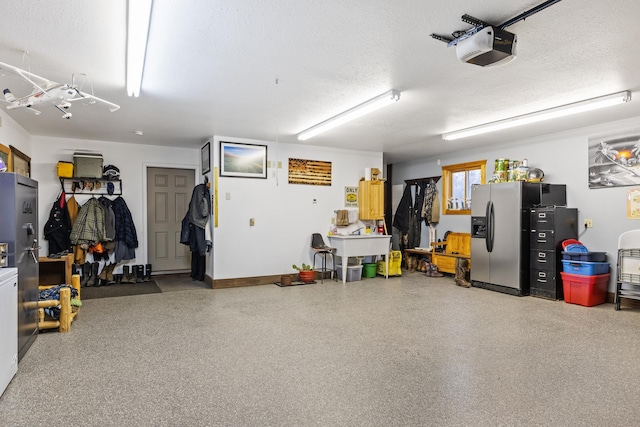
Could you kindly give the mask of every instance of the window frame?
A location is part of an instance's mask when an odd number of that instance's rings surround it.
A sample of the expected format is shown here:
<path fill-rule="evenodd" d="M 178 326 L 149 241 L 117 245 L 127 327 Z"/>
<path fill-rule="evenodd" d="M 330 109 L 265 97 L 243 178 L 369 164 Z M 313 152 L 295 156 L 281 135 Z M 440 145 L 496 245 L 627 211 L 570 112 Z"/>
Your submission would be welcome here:
<path fill-rule="evenodd" d="M 463 172 L 480 169 L 481 173 L 480 180 L 481 185 L 486 183 L 486 160 L 475 161 L 462 163 L 444 166 L 442 166 L 442 210 L 443 214 L 454 215 L 471 215 L 471 209 L 449 209 L 448 206 L 447 201 L 451 196 L 453 186 L 452 181 L 454 173 Z M 467 175 L 465 178 L 465 188 L 468 188 Z"/>

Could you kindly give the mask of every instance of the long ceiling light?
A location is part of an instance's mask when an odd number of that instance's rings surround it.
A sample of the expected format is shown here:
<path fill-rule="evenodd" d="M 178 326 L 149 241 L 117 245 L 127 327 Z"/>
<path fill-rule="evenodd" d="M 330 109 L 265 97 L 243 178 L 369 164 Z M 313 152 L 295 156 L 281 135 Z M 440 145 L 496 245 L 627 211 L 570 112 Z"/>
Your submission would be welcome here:
<path fill-rule="evenodd" d="M 380 95 L 339 114 L 307 129 L 301 132 L 297 136 L 298 140 L 303 141 L 324 132 L 376 110 L 399 100 L 401 92 L 397 90 L 391 90 Z"/>
<path fill-rule="evenodd" d="M 128 21 L 127 44 L 127 71 L 126 82 L 128 95 L 138 97 L 140 92 L 144 68 L 152 6 L 154 0 L 128 0 Z"/>
<path fill-rule="evenodd" d="M 608 95 L 544 110 L 489 123 L 460 130 L 442 134 L 443 140 L 454 140 L 510 128 L 529 124 L 551 119 L 603 108 L 631 101 L 631 91 L 624 91 L 617 93 Z"/>

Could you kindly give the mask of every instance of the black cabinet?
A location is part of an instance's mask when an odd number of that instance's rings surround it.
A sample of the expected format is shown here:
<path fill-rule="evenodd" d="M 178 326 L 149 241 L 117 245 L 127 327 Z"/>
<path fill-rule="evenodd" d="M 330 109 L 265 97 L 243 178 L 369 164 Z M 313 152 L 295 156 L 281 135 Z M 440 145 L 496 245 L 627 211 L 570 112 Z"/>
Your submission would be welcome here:
<path fill-rule="evenodd" d="M 561 260 L 562 242 L 567 239 L 578 239 L 578 213 L 576 208 L 556 207 L 544 207 L 530 209 L 531 232 L 530 241 L 530 295 L 555 300 L 563 299 L 563 289 L 560 274 L 562 270 Z"/>

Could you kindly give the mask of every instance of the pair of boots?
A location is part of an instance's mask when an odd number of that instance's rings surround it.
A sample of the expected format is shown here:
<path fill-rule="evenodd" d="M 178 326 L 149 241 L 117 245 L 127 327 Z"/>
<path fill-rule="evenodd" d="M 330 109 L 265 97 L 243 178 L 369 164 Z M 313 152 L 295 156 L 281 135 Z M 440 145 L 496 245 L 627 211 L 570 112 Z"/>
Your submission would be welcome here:
<path fill-rule="evenodd" d="M 123 266 L 122 283 L 140 283 L 144 281 L 150 281 L 152 268 L 151 264 L 147 264 L 145 265 L 133 265 L 131 266 L 127 265 Z"/>
<path fill-rule="evenodd" d="M 97 262 L 91 263 L 86 261 L 86 263 L 79 265 L 76 264 L 72 271 L 81 272 L 81 287 L 99 286 L 99 263 Z"/>
<path fill-rule="evenodd" d="M 471 283 L 467 280 L 467 276 L 469 271 L 468 266 L 470 262 L 466 259 L 456 258 L 456 265 L 455 284 L 462 287 L 470 287 Z"/>
<path fill-rule="evenodd" d="M 114 268 L 115 268 L 115 264 L 109 264 L 104 266 L 98 277 L 99 279 L 97 286 L 105 286 L 115 284 L 116 282 L 113 272 Z"/>
<path fill-rule="evenodd" d="M 435 264 L 426 262 L 426 266 L 425 275 L 431 277 L 443 277 L 444 275 L 440 272 L 439 272 L 437 267 Z"/>

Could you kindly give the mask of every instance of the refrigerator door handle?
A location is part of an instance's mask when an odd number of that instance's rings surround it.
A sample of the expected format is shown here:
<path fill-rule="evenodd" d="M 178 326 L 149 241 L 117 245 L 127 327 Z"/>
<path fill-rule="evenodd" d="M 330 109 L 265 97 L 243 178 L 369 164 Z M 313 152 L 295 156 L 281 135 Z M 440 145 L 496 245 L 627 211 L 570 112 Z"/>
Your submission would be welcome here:
<path fill-rule="evenodd" d="M 487 203 L 486 214 L 487 230 L 485 242 L 486 244 L 486 248 L 488 252 L 492 252 L 494 241 L 494 210 L 493 203 L 494 202 L 490 201 Z"/>

